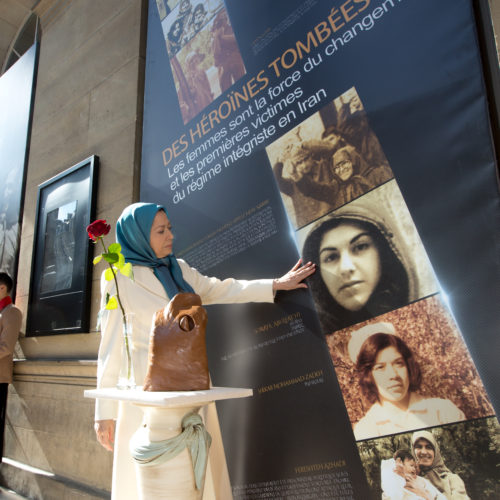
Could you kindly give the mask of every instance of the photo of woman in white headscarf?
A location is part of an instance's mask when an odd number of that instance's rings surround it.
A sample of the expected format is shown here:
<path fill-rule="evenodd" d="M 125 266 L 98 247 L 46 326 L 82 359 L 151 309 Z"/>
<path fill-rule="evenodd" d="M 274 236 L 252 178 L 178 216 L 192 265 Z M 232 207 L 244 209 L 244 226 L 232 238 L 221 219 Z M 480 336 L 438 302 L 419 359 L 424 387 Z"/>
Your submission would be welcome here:
<path fill-rule="evenodd" d="M 399 336 L 391 323 L 381 322 L 370 324 L 354 331 L 348 345 L 349 356 L 355 365 L 359 378 L 359 384 L 363 397 L 372 404 L 368 411 L 353 427 L 356 440 L 359 440 L 460 421 L 465 419 L 464 413 L 452 402 L 448 399 L 422 396 L 419 391 L 422 381 L 422 374 L 419 364 L 410 348 Z"/>
<path fill-rule="evenodd" d="M 446 466 L 441 455 L 439 445 L 437 441 L 432 433 L 424 430 L 413 433 L 412 438 L 412 445 L 413 453 L 417 462 L 421 476 L 430 482 L 445 496 L 447 500 L 470 500 L 464 482 L 460 476 L 450 471 Z"/>

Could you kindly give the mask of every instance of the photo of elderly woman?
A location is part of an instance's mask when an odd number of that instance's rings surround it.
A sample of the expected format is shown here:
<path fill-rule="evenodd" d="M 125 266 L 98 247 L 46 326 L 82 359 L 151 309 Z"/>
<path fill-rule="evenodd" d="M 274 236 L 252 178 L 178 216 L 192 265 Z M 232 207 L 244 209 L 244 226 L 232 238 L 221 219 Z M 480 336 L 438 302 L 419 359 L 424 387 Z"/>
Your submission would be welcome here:
<path fill-rule="evenodd" d="M 357 441 L 476 418 L 494 415 L 494 411 L 463 340 L 439 295 L 435 295 L 374 319 L 338 332 L 326 340 Z"/>
<path fill-rule="evenodd" d="M 297 233 L 297 237 L 304 261 L 314 261 L 320 269 L 308 282 L 317 310 L 323 333 L 329 335 L 338 330 L 403 306 L 438 290 L 433 272 L 396 182 L 391 181 L 335 211 Z"/>
<path fill-rule="evenodd" d="M 358 442 L 358 448 L 373 497 L 385 500 L 410 500 L 426 499 L 451 500 L 497 500 L 500 496 L 500 482 L 498 478 L 498 461 L 500 454 L 500 444 L 498 440 L 500 429 L 496 417 L 490 417 L 413 432 Z"/>
<path fill-rule="evenodd" d="M 186 123 L 199 113 L 223 92 L 244 75 L 246 71 L 223 0 L 181 0 L 175 5 L 157 3 L 162 28 L 184 123 Z"/>
<path fill-rule="evenodd" d="M 295 127 L 266 148 L 267 153 L 290 220 L 295 228 L 301 228 L 334 209 L 344 205 L 393 178 L 393 174 L 378 140 L 369 124 L 363 106 L 355 89 L 351 88 L 339 97 Z"/>

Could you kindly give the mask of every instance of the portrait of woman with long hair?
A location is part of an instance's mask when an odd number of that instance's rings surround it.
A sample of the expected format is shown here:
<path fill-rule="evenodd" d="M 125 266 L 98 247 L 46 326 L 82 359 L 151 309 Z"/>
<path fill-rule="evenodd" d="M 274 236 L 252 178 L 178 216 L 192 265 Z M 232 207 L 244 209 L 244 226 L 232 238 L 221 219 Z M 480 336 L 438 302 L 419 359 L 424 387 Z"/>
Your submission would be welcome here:
<path fill-rule="evenodd" d="M 310 286 L 318 311 L 323 331 L 327 334 L 405 305 L 415 296 L 412 289 L 413 278 L 402 256 L 393 242 L 392 234 L 385 222 L 368 208 L 347 206 L 321 221 L 309 234 L 304 244 L 303 253 L 304 259 L 317 263 L 320 271 L 310 279 Z"/>
<path fill-rule="evenodd" d="M 364 439 L 455 422 L 465 420 L 465 414 L 449 399 L 422 396 L 419 391 L 423 380 L 419 364 L 410 348 L 397 334 L 392 323 L 381 322 L 370 324 L 353 332 L 348 345 L 349 356 L 356 365 L 361 392 L 364 398 L 371 406 L 366 413 L 353 427 L 356 440 Z"/>
<path fill-rule="evenodd" d="M 299 240 L 303 240 L 302 259 L 317 263 L 318 271 L 308 281 L 324 335 L 329 335 L 336 331 L 399 308 L 437 291 L 435 277 L 422 244 L 404 201 L 395 181 L 390 181 L 324 217 L 298 234 Z"/>

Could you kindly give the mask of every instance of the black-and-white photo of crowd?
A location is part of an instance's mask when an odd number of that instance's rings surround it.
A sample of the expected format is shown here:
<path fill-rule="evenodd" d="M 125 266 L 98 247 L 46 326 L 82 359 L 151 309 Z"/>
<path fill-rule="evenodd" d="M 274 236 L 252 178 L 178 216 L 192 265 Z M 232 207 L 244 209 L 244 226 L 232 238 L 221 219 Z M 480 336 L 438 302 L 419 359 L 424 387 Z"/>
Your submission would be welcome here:
<path fill-rule="evenodd" d="M 244 75 L 246 71 L 224 2 L 220 0 L 182 0 L 175 2 L 167 2 L 157 0 L 157 5 L 178 97 L 181 112 L 184 123 L 189 121 Z"/>
<path fill-rule="evenodd" d="M 290 220 L 295 228 L 299 229 L 331 211 L 348 203 L 393 178 L 393 174 L 379 141 L 370 126 L 363 106 L 355 88 L 351 88 L 266 148 L 267 153 Z"/>

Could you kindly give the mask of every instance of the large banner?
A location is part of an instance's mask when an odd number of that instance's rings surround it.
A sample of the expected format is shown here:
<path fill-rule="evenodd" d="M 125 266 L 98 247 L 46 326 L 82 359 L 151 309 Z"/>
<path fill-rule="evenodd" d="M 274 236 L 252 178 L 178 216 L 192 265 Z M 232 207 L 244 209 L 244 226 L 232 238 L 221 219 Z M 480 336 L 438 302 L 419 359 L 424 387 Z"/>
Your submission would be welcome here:
<path fill-rule="evenodd" d="M 37 45 L 33 45 L 0 79 L 0 176 L 2 180 L 0 184 L 0 271 L 8 273 L 15 281 L 17 269 L 22 200 L 24 185 L 25 164 L 27 160 L 27 148 L 29 136 L 31 113 L 31 106 L 34 93 L 34 80 L 36 76 Z"/>
<path fill-rule="evenodd" d="M 141 199 L 166 204 L 175 231 L 175 254 L 206 275 L 247 279 L 280 276 L 300 258 L 317 263 L 318 270 L 308 281 L 308 289 L 278 294 L 273 305 L 210 306 L 207 336 L 210 370 L 214 385 L 254 388 L 254 397 L 217 405 L 233 496 L 238 499 L 285 498 L 339 499 L 376 497 L 401 498 L 437 497 L 432 488 L 451 499 L 450 485 L 472 498 L 496 498 L 500 493 L 495 471 L 498 455 L 498 423 L 483 378 L 495 403 L 499 395 L 494 390 L 499 342 L 495 331 L 499 319 L 498 194 L 484 87 L 470 0 L 305 0 L 238 2 L 234 0 L 151 0 L 149 6 Z"/>

